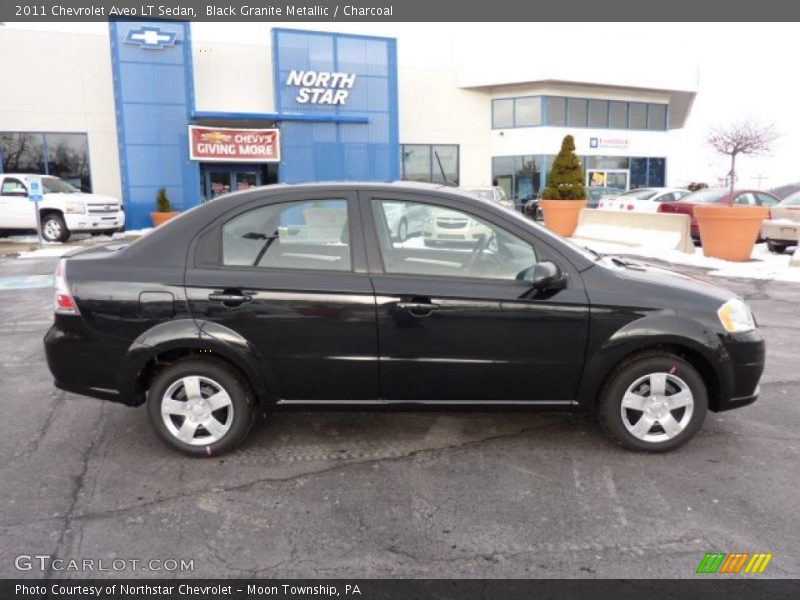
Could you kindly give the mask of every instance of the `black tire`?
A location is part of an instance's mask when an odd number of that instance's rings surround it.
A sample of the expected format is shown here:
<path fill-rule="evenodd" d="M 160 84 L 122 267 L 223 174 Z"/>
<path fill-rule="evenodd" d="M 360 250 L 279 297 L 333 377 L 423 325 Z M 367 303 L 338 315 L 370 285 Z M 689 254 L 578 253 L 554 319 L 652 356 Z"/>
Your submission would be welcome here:
<path fill-rule="evenodd" d="M 787 249 L 788 245 L 774 242 L 771 240 L 767 240 L 767 247 L 770 253 L 782 254 Z"/>
<path fill-rule="evenodd" d="M 707 413 L 708 401 L 706 385 L 697 370 L 688 362 L 667 352 L 651 352 L 634 357 L 617 367 L 604 386 L 599 399 L 598 415 L 600 423 L 606 433 L 618 443 L 631 450 L 654 452 L 664 452 L 672 450 L 682 445 L 691 439 L 701 427 Z M 623 419 L 622 410 L 622 401 L 630 386 L 651 374 L 667 374 L 670 378 L 666 387 L 679 388 L 671 382 L 675 379 L 687 386 L 692 396 L 693 406 L 690 414 L 681 432 L 669 439 L 649 441 L 637 437 L 629 431 Z M 657 420 L 646 435 L 659 436 L 659 428 L 665 437 L 666 431 Z M 687 408 L 669 411 L 675 421 L 683 421 Z M 635 416 L 638 411 L 631 409 L 626 411 L 628 421 Z M 644 418 L 644 412 L 640 412 L 640 418 Z"/>
<path fill-rule="evenodd" d="M 160 372 L 153 381 L 148 394 L 147 409 L 151 423 L 162 442 L 190 456 L 199 457 L 217 456 L 234 449 L 242 443 L 252 427 L 255 416 L 255 400 L 249 386 L 240 373 L 226 365 L 216 361 L 204 359 L 186 359 L 172 365 Z M 197 439 L 198 443 L 188 443 L 179 439 L 169 430 L 161 412 L 162 404 L 169 389 L 181 379 L 192 376 L 198 376 L 212 381 L 227 393 L 232 409 L 232 418 L 228 431 L 217 440 L 210 443 L 202 443 L 202 424 L 198 425 L 193 439 Z M 181 426 L 183 421 L 178 417 L 172 416 L 171 421 L 176 428 Z M 222 418 L 226 417 L 228 408 L 224 408 Z"/>
<path fill-rule="evenodd" d="M 63 218 L 60 214 L 51 212 L 44 215 L 41 220 L 41 232 L 44 240 L 50 242 L 67 242 L 70 236 L 70 232 L 67 227 Z"/>

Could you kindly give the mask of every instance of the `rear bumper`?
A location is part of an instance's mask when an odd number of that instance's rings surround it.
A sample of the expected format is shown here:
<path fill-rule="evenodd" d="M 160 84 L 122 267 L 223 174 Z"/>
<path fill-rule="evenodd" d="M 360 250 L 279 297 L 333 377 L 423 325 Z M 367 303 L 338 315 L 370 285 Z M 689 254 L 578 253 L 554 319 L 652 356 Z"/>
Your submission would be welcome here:
<path fill-rule="evenodd" d="M 118 341 L 95 333 L 86 326 L 81 317 L 57 315 L 55 322 L 43 339 L 46 359 L 57 388 L 73 393 L 134 406 L 141 404 L 145 400 L 143 392 L 131 389 L 119 389 L 117 378 L 121 348 Z"/>
<path fill-rule="evenodd" d="M 722 386 L 721 393 L 715 405 L 711 406 L 712 410 L 719 412 L 737 408 L 751 404 L 757 400 L 760 392 L 759 383 L 765 364 L 765 344 L 763 336 L 758 329 L 750 332 L 730 335 L 723 340 L 723 353 L 726 357 L 725 364 L 725 373 L 727 384 Z"/>

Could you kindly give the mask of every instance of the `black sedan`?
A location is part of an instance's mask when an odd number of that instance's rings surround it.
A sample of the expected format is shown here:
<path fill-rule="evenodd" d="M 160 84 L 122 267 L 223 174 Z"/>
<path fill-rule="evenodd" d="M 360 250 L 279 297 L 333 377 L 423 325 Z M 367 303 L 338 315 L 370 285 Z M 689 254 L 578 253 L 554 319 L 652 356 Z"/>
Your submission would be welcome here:
<path fill-rule="evenodd" d="M 416 184 L 336 184 L 269 186 L 232 194 L 187 212 L 129 246 L 93 248 L 62 259 L 56 272 L 55 323 L 44 338 L 47 358 L 57 388 L 138 407 L 144 403 L 160 439 L 191 455 L 211 456 L 234 448 L 245 438 L 257 413 L 285 407 L 382 406 L 488 407 L 593 412 L 615 440 L 633 450 L 665 451 L 687 442 L 701 426 L 707 410 L 722 411 L 755 402 L 764 362 L 764 342 L 747 305 L 731 292 L 675 273 L 590 253 L 553 234 L 522 216 L 451 188 Z M 387 216 L 410 206 L 422 221 L 417 234 L 401 240 L 391 234 Z M 467 221 L 457 245 L 425 245 L 430 235 L 443 236 L 454 219 Z"/>

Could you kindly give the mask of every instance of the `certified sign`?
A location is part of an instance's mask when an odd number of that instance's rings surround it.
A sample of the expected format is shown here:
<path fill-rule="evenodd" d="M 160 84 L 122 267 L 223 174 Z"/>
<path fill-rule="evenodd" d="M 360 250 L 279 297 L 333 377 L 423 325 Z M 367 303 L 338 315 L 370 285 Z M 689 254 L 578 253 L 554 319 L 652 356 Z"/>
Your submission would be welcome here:
<path fill-rule="evenodd" d="M 278 129 L 239 129 L 197 126 L 189 126 L 190 159 L 199 161 L 264 162 L 280 162 L 280 146 L 279 137 L 280 133 Z"/>

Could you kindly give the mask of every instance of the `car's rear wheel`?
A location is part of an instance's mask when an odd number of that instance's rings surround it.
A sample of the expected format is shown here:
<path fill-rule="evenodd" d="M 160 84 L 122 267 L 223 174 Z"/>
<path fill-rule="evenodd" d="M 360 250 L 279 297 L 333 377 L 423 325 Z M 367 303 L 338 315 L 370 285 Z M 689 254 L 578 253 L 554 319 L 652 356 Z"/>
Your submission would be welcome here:
<path fill-rule="evenodd" d="M 624 363 L 613 374 L 601 393 L 599 412 L 600 423 L 610 436 L 627 448 L 640 451 L 661 452 L 677 448 L 692 438 L 702 425 L 707 411 L 708 400 L 705 383 L 695 368 L 685 360 L 665 352 L 642 355 Z"/>
<path fill-rule="evenodd" d="M 41 232 L 44 240 L 50 242 L 65 242 L 70 238 L 70 233 L 62 216 L 57 213 L 48 213 L 41 218 Z"/>
<path fill-rule="evenodd" d="M 787 244 L 778 243 L 771 240 L 767 240 L 767 247 L 769 252 L 773 253 L 780 254 L 784 252 L 788 246 Z"/>
<path fill-rule="evenodd" d="M 247 384 L 236 371 L 216 361 L 196 359 L 188 359 L 174 364 L 157 375 L 153 382 L 148 395 L 148 413 L 152 424 L 161 439 L 170 446 L 192 456 L 207 456 L 218 455 L 236 448 L 244 440 L 252 425 L 254 418 L 254 399 Z"/>

